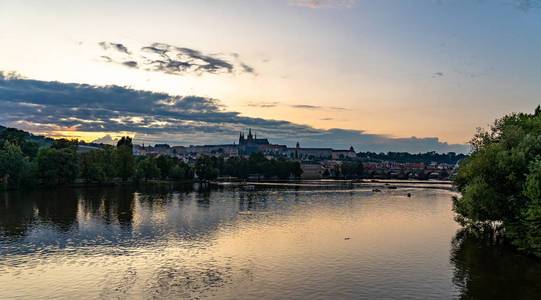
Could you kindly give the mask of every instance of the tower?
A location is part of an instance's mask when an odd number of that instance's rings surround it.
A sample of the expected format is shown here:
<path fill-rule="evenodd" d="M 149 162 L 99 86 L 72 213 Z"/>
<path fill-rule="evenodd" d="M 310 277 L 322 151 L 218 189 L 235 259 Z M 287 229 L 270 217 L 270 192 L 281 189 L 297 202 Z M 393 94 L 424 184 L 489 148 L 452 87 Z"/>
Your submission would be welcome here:
<path fill-rule="evenodd" d="M 244 133 L 242 132 L 240 132 L 239 137 L 239 145 L 245 144 L 244 143 Z"/>

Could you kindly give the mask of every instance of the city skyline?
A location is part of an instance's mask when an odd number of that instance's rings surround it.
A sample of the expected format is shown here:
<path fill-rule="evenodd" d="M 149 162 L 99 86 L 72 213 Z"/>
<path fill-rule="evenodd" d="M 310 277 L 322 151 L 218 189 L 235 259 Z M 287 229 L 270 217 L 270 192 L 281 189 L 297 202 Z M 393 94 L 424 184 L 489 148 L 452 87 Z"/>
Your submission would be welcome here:
<path fill-rule="evenodd" d="M 0 107 L 0 124 L 54 137 L 70 137 L 92 141 L 108 135 L 115 138 L 125 134 L 154 143 L 189 144 L 224 143 L 234 140 L 240 129 L 251 127 L 277 143 L 293 145 L 298 140 L 306 146 L 326 145 L 337 148 L 353 146 L 360 151 L 468 152 L 466 144 L 478 127 L 487 127 L 493 119 L 514 111 L 532 111 L 538 104 L 541 43 L 539 1 L 354 1 L 259 0 L 255 1 L 161 1 L 150 3 L 138 1 L 105 2 L 61 1 L 0 1 L 0 26 L 11 29 L 0 34 L 4 46 L 0 60 Z"/>

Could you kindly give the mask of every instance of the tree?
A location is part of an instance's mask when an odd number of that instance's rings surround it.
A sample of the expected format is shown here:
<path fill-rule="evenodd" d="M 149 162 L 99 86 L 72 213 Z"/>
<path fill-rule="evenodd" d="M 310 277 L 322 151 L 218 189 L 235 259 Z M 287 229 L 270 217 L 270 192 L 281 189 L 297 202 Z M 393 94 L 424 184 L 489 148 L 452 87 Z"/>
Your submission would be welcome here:
<path fill-rule="evenodd" d="M 130 151 L 133 147 L 132 140 L 132 138 L 128 136 L 123 136 L 117 143 L 117 147 L 124 146 L 126 146 L 130 148 Z"/>
<path fill-rule="evenodd" d="M 66 184 L 74 182 L 78 173 L 78 157 L 76 152 L 70 148 L 57 149 L 53 148 L 40 148 L 37 155 L 37 167 L 39 176 L 45 186 L 50 186 Z"/>
<path fill-rule="evenodd" d="M 34 169 L 32 164 L 27 157 L 26 158 L 18 145 L 11 143 L 6 139 L 1 151 L 0 149 L 0 178 L 6 181 L 4 186 L 11 189 L 18 188 L 25 183 L 31 182 L 34 175 Z"/>
<path fill-rule="evenodd" d="M 303 172 L 302 168 L 301 167 L 300 162 L 296 161 L 288 161 L 289 169 L 294 178 L 299 179 L 301 176 Z"/>
<path fill-rule="evenodd" d="M 479 130 L 470 143 L 474 149 L 470 157 L 461 163 L 457 174 L 454 178 L 454 184 L 463 196 L 454 198 L 453 205 L 456 212 L 458 221 L 465 225 L 479 226 L 490 224 L 501 224 L 506 237 L 520 249 L 536 255 L 541 256 L 541 127 L 541 116 L 537 111 L 533 114 L 511 114 L 496 121 L 489 131 Z"/>
<path fill-rule="evenodd" d="M 117 142 L 117 147 L 115 153 L 115 164 L 117 168 L 118 175 L 122 178 L 123 181 L 126 181 L 127 179 L 135 174 L 135 158 L 133 154 L 132 145 L 132 139 L 129 137 L 123 137 Z"/>
<path fill-rule="evenodd" d="M 38 147 L 39 149 L 39 144 L 35 142 L 29 140 L 30 134 L 27 132 L 13 128 L 7 128 L 4 130 L 0 131 L 0 148 L 4 147 L 5 141 L 9 141 L 12 144 L 19 146 L 24 156 L 26 156 L 32 159 L 37 155 Z"/>
<path fill-rule="evenodd" d="M 80 162 L 81 172 L 82 177 L 90 181 L 101 183 L 107 183 L 111 182 L 116 175 L 115 162 L 115 152 L 114 147 L 109 145 L 105 145 L 103 150 L 95 150 L 81 154 Z"/>
<path fill-rule="evenodd" d="M 212 180 L 217 178 L 219 174 L 219 170 L 214 166 L 214 163 L 211 157 L 207 156 L 202 156 L 196 161 L 195 168 L 195 172 L 201 181 L 205 181 Z"/>
<path fill-rule="evenodd" d="M 137 177 L 139 178 L 143 178 L 146 180 L 145 181 L 149 179 L 156 179 L 160 178 L 160 170 L 158 167 L 157 163 L 157 159 L 153 157 L 146 157 L 140 161 L 139 162 L 137 166 Z"/>
<path fill-rule="evenodd" d="M 363 165 L 361 161 L 353 161 L 349 162 L 344 162 L 342 165 L 342 173 L 346 179 L 349 178 L 361 178 L 363 174 Z"/>
<path fill-rule="evenodd" d="M 73 151 L 77 151 L 77 149 L 79 141 L 76 139 L 69 140 L 64 138 L 59 139 L 55 140 L 54 140 L 52 144 L 51 143 L 51 148 L 58 149 L 72 149 Z"/>
<path fill-rule="evenodd" d="M 157 167 L 159 168 L 161 175 L 165 180 L 169 175 L 170 171 L 176 164 L 176 158 L 174 158 L 164 155 L 162 155 L 158 157 L 157 156 L 156 161 Z"/>

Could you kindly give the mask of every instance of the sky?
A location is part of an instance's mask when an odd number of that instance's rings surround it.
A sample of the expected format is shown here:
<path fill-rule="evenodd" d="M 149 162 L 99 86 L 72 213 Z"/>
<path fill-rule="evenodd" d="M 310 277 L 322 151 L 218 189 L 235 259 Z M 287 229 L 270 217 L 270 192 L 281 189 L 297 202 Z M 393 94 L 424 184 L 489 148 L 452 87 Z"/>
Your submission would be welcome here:
<path fill-rule="evenodd" d="M 499 117 L 512 112 L 531 112 L 541 101 L 541 0 L 452 1 L 448 0 L 235 0 L 78 1 L 74 0 L 0 1 L 0 124 L 54 137 L 76 137 L 89 141 L 108 136 L 132 135 L 138 143 L 168 143 L 176 145 L 232 143 L 240 131 L 251 128 L 274 143 L 292 145 L 347 148 L 352 144 L 357 151 L 468 152 L 466 144 L 478 127 L 486 127 Z"/>

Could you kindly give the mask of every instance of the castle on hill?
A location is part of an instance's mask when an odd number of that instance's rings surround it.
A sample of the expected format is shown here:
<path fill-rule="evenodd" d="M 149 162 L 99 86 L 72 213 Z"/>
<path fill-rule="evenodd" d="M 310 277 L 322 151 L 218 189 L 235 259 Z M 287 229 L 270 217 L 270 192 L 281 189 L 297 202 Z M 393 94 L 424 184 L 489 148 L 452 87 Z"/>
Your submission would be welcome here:
<path fill-rule="evenodd" d="M 239 140 L 238 144 L 241 146 L 250 145 L 268 145 L 270 144 L 268 140 L 269 139 L 263 138 L 265 139 L 257 139 L 257 135 L 256 134 L 252 135 L 251 128 L 250 128 L 248 132 L 248 134 L 246 138 L 245 139 L 244 132 L 239 133 Z"/>
<path fill-rule="evenodd" d="M 229 157 L 246 156 L 253 152 L 261 152 L 265 155 L 305 161 L 335 160 L 352 159 L 356 158 L 356 153 L 352 146 L 347 150 L 337 150 L 330 148 L 302 148 L 298 142 L 294 148 L 290 148 L 285 145 L 275 144 L 271 144 L 267 138 L 257 138 L 255 131 L 253 134 L 250 128 L 247 135 L 241 131 L 239 135 L 238 144 L 235 143 L 231 144 L 203 145 L 197 146 L 191 145 L 187 147 L 181 146 L 157 145 L 153 147 L 148 147 L 135 145 L 134 150 L 134 154 L 139 155 L 166 155 L 182 157 L 198 157 L 202 155 Z"/>

